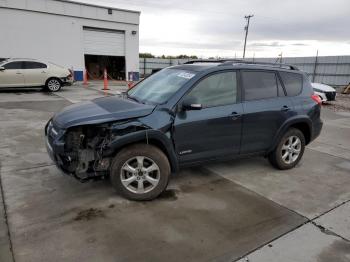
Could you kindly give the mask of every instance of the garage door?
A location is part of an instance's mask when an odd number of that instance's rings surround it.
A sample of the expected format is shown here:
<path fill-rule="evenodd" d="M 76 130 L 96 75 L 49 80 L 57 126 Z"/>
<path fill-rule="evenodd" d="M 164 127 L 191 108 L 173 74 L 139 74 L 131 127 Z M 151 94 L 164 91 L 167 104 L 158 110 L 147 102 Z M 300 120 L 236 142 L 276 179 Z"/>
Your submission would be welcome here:
<path fill-rule="evenodd" d="M 83 28 L 84 40 L 84 54 L 96 55 L 117 56 L 125 56 L 125 36 L 124 32 L 115 31 L 109 30 L 97 29 Z"/>

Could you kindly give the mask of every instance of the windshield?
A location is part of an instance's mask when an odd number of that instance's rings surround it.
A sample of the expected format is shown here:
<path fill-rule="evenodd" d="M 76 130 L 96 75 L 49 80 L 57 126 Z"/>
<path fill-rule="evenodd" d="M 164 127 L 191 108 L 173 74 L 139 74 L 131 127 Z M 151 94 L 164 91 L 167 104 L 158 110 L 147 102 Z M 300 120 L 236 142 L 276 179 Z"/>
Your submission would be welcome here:
<path fill-rule="evenodd" d="M 188 81 L 195 76 L 195 72 L 168 68 L 170 69 L 164 69 L 157 73 L 147 78 L 138 84 L 127 93 L 130 98 L 144 103 L 161 104 L 169 100 L 173 94 L 174 94 Z"/>

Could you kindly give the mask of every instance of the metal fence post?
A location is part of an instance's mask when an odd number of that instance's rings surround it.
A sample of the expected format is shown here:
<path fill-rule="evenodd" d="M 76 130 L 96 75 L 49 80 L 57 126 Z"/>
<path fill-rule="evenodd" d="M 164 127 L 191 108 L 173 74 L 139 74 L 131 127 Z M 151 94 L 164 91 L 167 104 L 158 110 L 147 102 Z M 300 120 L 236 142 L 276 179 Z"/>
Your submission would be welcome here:
<path fill-rule="evenodd" d="M 146 75 L 146 58 L 144 58 L 144 67 L 143 76 L 145 79 Z"/>
<path fill-rule="evenodd" d="M 318 60 L 318 49 L 317 51 L 314 65 L 314 69 L 312 82 L 315 82 L 316 77 L 316 73 Z"/>

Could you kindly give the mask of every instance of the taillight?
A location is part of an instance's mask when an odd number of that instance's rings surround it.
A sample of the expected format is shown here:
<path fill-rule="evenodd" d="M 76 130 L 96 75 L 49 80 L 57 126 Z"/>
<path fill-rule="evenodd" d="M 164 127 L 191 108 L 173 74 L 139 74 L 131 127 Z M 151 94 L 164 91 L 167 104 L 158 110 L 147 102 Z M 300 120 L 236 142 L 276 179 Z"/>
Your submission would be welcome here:
<path fill-rule="evenodd" d="M 311 96 L 312 100 L 314 100 L 317 104 L 322 105 L 322 101 L 320 97 L 318 95 L 314 94 L 312 95 Z"/>
<path fill-rule="evenodd" d="M 73 70 L 69 69 L 68 69 L 70 74 L 66 77 L 69 79 L 72 79 L 74 75 L 74 74 Z"/>

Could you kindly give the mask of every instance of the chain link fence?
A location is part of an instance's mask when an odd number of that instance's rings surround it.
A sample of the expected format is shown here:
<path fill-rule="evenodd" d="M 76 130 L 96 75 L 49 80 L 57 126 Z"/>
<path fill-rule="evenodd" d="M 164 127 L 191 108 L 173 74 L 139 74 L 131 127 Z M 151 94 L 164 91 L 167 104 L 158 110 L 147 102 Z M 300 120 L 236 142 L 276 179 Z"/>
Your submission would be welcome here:
<path fill-rule="evenodd" d="M 282 63 L 292 64 L 297 66 L 301 70 L 307 72 L 312 82 L 323 83 L 336 87 L 347 86 L 350 82 L 350 56 L 320 56 L 316 57 L 290 57 L 282 58 Z M 150 58 L 140 58 L 140 72 L 142 76 L 147 76 L 151 74 L 153 70 L 165 68 L 170 66 L 182 64 L 193 59 L 172 59 Z M 281 58 L 248 58 L 245 60 L 260 62 L 281 63 Z"/>

